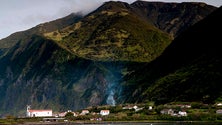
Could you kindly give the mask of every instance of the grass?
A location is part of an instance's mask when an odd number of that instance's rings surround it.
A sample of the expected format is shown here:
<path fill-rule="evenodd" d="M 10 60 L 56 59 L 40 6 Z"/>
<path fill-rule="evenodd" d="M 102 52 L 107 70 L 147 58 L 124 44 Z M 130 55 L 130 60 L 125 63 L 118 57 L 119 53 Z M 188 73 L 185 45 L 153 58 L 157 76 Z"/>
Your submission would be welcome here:
<path fill-rule="evenodd" d="M 77 23 L 72 26 L 67 27 L 61 30 L 45 34 L 47 38 L 55 40 L 60 45 L 65 47 L 73 53 L 78 56 L 89 59 L 93 60 L 104 61 L 112 60 L 119 61 L 128 61 L 147 62 L 151 61 L 160 55 L 166 47 L 170 44 L 171 40 L 168 34 L 164 33 L 156 28 L 150 24 L 139 19 L 134 15 L 126 11 L 117 12 L 113 11 L 103 11 L 100 13 L 95 13 L 89 16 Z"/>

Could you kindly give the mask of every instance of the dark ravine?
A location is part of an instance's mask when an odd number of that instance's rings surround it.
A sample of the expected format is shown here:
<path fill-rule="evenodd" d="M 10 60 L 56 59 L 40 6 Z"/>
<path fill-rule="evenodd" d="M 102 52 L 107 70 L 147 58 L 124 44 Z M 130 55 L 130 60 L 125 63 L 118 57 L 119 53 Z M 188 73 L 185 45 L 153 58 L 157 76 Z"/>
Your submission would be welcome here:
<path fill-rule="evenodd" d="M 138 1 L 130 5 L 123 2 L 107 2 L 99 8 L 86 16 L 80 16 L 77 14 L 72 14 L 64 18 L 51 22 L 39 25 L 29 30 L 13 34 L 10 36 L 0 41 L 0 116 L 11 114 L 24 116 L 26 104 L 30 104 L 34 108 L 46 109 L 50 108 L 56 111 L 75 110 L 95 105 L 102 105 L 107 104 L 111 105 L 128 102 L 134 103 L 148 97 L 156 97 L 152 95 L 148 95 L 147 91 L 152 91 L 141 89 L 153 84 L 147 82 L 148 78 L 152 78 L 149 63 L 161 55 L 164 50 L 171 42 L 172 34 L 176 36 L 183 30 L 202 19 L 215 10 L 217 8 L 201 3 L 184 3 L 178 4 L 174 3 L 144 2 Z M 156 73 L 154 78 L 159 79 L 169 72 L 159 75 L 156 69 L 157 65 L 155 63 L 153 69 Z M 171 22 L 175 18 L 179 18 L 177 25 L 173 23 L 169 26 L 160 21 Z M 181 7 L 180 13 L 185 12 L 185 16 L 172 15 L 172 12 L 176 11 Z M 189 16 L 188 10 L 194 9 L 200 11 L 192 11 L 192 16 Z M 159 19 L 158 17 L 165 17 L 166 14 L 166 19 Z M 189 21 L 184 21 L 184 18 L 189 18 Z M 149 53 L 144 57 L 144 52 Z M 151 9 L 151 6 L 155 6 L 155 9 Z M 135 23 L 140 21 L 140 25 Z M 138 25 L 140 29 L 135 29 Z M 106 58 L 103 57 L 105 52 Z M 197 16 L 201 18 L 193 18 Z M 167 30 L 169 29 L 177 29 L 175 30 Z"/>
<path fill-rule="evenodd" d="M 139 84 L 140 85 L 137 89 L 133 89 L 131 93 L 135 93 L 134 98 L 129 98 L 134 101 L 137 99 L 137 101 L 151 100 L 160 103 L 165 103 L 175 101 L 201 101 L 205 103 L 214 103 L 216 99 L 216 101 L 221 101 L 221 97 L 222 95 L 221 91 L 222 71 L 221 63 L 222 59 L 220 44 L 220 33 L 217 31 L 222 28 L 220 16 L 222 16 L 222 8 L 219 8 L 206 18 L 196 24 L 180 35 L 174 40 L 170 46 L 166 48 L 162 55 L 155 60 L 128 76 L 125 83 L 133 82 L 135 86 Z M 140 77 L 141 73 L 146 75 L 144 77 Z M 143 96 L 140 96 L 141 98 L 136 98 L 142 93 Z M 127 83 L 125 87 L 128 87 Z"/>

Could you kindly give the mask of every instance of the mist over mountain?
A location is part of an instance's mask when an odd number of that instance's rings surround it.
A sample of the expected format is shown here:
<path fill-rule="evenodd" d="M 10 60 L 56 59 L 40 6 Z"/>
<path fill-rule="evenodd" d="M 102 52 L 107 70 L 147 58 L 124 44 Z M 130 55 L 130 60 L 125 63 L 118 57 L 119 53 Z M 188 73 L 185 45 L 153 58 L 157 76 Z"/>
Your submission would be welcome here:
<path fill-rule="evenodd" d="M 153 93 L 158 92 L 153 90 L 154 81 L 160 79 L 169 73 L 168 70 L 161 72 L 157 67 L 167 68 L 163 65 L 158 63 L 172 46 L 181 38 L 179 34 L 187 29 L 192 25 L 203 19 L 218 8 L 201 3 L 177 3 L 147 2 L 137 1 L 131 4 L 123 2 L 107 2 L 94 11 L 85 16 L 77 14 L 72 14 L 66 17 L 34 27 L 26 31 L 15 33 L 4 39 L 0 40 L 0 106 L 0 114 L 4 115 L 6 112 L 15 115 L 23 115 L 25 112 L 24 108 L 28 103 L 34 108 L 51 108 L 56 111 L 73 110 L 84 108 L 88 106 L 105 105 L 112 105 L 130 102 L 135 103 L 142 99 L 153 98 L 157 96 L 150 95 L 149 90 Z M 147 82 L 148 78 L 152 78 L 152 82 Z M 176 64 L 175 67 L 169 70 L 177 70 Z M 171 45 L 172 40 L 179 35 L 179 37 L 175 39 Z M 164 63 L 168 61 L 163 60 L 159 62 Z M 153 67 L 149 68 L 152 63 Z M 177 50 L 172 53 L 177 53 Z"/>

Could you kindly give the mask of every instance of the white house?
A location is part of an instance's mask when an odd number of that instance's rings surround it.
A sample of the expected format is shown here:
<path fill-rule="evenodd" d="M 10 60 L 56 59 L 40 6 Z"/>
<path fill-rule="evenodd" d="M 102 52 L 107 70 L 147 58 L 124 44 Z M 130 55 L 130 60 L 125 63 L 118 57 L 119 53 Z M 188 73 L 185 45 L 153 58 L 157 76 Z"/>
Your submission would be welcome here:
<path fill-rule="evenodd" d="M 81 114 L 79 115 L 84 115 L 89 114 L 89 110 L 82 110 Z"/>
<path fill-rule="evenodd" d="M 140 108 L 139 107 L 135 105 L 136 106 L 128 106 L 121 108 L 124 109 L 128 109 L 129 110 L 134 109 L 136 112 L 144 109 L 144 107 Z"/>
<path fill-rule="evenodd" d="M 52 110 L 51 109 L 47 110 L 34 110 L 29 107 L 31 106 L 27 106 L 27 117 L 51 117 L 52 115 Z"/>
<path fill-rule="evenodd" d="M 110 111 L 108 110 L 101 110 L 100 113 L 100 115 L 104 116 L 105 115 L 109 115 L 110 113 Z"/>
<path fill-rule="evenodd" d="M 149 110 L 152 110 L 154 108 L 151 106 L 149 106 Z"/>
<path fill-rule="evenodd" d="M 215 112 L 218 114 L 222 114 L 222 110 L 220 109 Z"/>
<path fill-rule="evenodd" d="M 140 107 L 142 108 L 136 108 L 135 111 L 136 112 L 144 109 L 144 107 Z"/>
<path fill-rule="evenodd" d="M 174 111 L 171 109 L 164 109 L 160 111 L 161 114 L 174 115 Z"/>
<path fill-rule="evenodd" d="M 135 105 L 135 106 L 132 107 L 136 110 L 137 108 L 138 110 L 138 106 Z"/>
<path fill-rule="evenodd" d="M 133 106 L 126 106 L 121 109 L 129 109 L 127 110 L 133 109 Z"/>
<path fill-rule="evenodd" d="M 219 106 L 222 106 L 222 103 L 218 103 L 215 105 Z"/>
<path fill-rule="evenodd" d="M 58 117 L 65 117 L 65 116 L 67 112 L 62 112 L 58 114 Z"/>
<path fill-rule="evenodd" d="M 187 112 L 181 111 L 180 111 L 177 113 L 181 116 L 187 116 Z"/>

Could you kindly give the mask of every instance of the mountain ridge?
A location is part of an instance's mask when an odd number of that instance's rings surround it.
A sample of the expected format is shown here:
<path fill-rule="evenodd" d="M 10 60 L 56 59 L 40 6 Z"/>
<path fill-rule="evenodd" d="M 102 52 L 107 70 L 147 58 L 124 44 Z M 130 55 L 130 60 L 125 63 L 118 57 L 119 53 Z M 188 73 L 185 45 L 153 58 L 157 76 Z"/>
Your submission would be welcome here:
<path fill-rule="evenodd" d="M 176 36 L 185 30 L 187 26 L 188 27 L 194 24 L 202 19 L 201 15 L 204 14 L 204 16 L 207 16 L 206 12 L 210 12 L 213 8 L 214 11 L 215 7 L 214 6 L 210 6 L 205 3 L 197 2 L 183 2 L 179 4 L 178 3 L 174 3 L 154 2 L 149 2 L 137 1 L 131 4 L 134 8 L 136 8 L 139 12 L 137 13 L 142 13 L 148 17 L 143 17 L 145 18 L 149 17 L 149 21 L 153 23 L 155 26 L 164 31 L 169 33 L 173 36 L 175 37 Z M 181 26 L 180 30 L 177 30 L 177 26 Z M 172 16 L 170 17 L 166 14 L 165 13 L 171 14 Z M 142 9 L 137 9 L 140 8 L 145 8 L 144 10 Z"/>
<path fill-rule="evenodd" d="M 83 17 L 82 16 L 80 13 L 71 13 L 73 14 L 69 14 L 69 15 L 62 18 L 57 19 L 53 21 L 48 22 L 40 24 L 34 27 L 27 30 L 14 33 L 7 37 L 0 40 L 0 49 L 6 48 L 5 49 L 9 48 L 15 44 L 16 44 L 16 42 L 20 40 L 16 38 L 21 38 L 29 36 L 35 34 L 42 34 L 46 32 L 54 31 L 54 30 L 63 28 L 74 23 Z"/>
<path fill-rule="evenodd" d="M 56 37 L 63 35 L 59 35 L 66 31 L 61 31 L 62 33 L 56 32 L 55 39 L 52 38 L 55 36 L 50 36 L 51 34 L 55 34 L 55 32 L 51 33 L 48 36 L 55 40 L 59 39 L 59 44 L 65 45 L 71 51 L 79 56 L 86 58 L 100 60 L 100 59 L 105 60 L 120 60 L 125 61 L 129 60 L 134 61 L 142 61 L 145 59 L 150 59 L 147 57 L 153 54 L 151 49 L 148 49 L 145 53 L 149 52 L 152 54 L 143 57 L 139 54 L 137 54 L 137 49 L 142 50 L 145 50 L 145 48 L 143 49 L 143 46 L 149 46 L 149 42 L 154 43 L 154 39 L 156 39 L 156 44 L 164 44 L 168 45 L 171 39 L 165 34 L 160 31 L 156 28 L 139 20 L 133 15 L 132 15 L 127 12 L 103 11 L 100 13 L 96 13 L 86 17 L 86 19 L 79 22 L 74 26 L 74 30 L 70 33 L 61 38 Z M 136 57 L 132 55 L 130 51 L 134 51 L 136 56 Z M 145 34 L 149 34 L 151 35 L 145 38 Z M 77 27 L 76 29 L 77 25 L 82 25 L 81 28 Z M 144 38 L 147 41 L 142 41 Z M 139 31 L 142 35 L 138 34 Z M 155 58 L 155 56 L 149 58 Z M 142 60 L 138 59 L 142 57 Z M 129 56 L 126 55 L 128 52 Z M 141 40 L 138 38 L 143 38 Z M 93 20 L 91 19 L 93 16 Z M 111 35 L 111 39 L 109 38 Z M 139 30 L 144 30 L 142 31 Z M 154 47 L 149 47 L 152 48 Z"/>
<path fill-rule="evenodd" d="M 168 46 L 172 37 L 165 37 L 161 30 L 158 29 L 155 24 L 159 22 L 162 24 L 167 25 L 163 22 L 171 22 L 171 26 L 177 29 L 176 27 L 180 27 L 181 30 L 175 31 L 175 34 L 187 29 L 183 27 L 188 27 L 204 17 L 208 14 L 204 14 L 216 9 L 212 6 L 209 6 L 205 4 L 201 3 L 184 3 L 178 4 L 172 3 L 150 2 L 137 2 L 130 4 L 123 2 L 115 2 L 106 2 L 100 7 L 88 15 L 83 19 L 77 23 L 70 27 L 65 28 L 59 31 L 55 31 L 50 33 L 46 33 L 45 36 L 50 39 L 57 41 L 61 46 L 65 47 L 72 52 L 77 55 L 85 58 L 96 60 L 117 60 L 128 61 L 126 60 L 135 61 L 148 62 L 154 59 L 159 56 L 166 46 Z M 167 17 L 164 19 L 159 19 L 154 21 L 150 21 L 144 16 L 140 16 L 137 11 L 141 8 L 139 5 L 144 5 L 143 9 L 144 8 L 150 8 L 153 10 L 151 6 L 161 6 L 157 9 L 153 11 L 156 11 L 156 17 Z M 176 23 L 176 26 L 172 22 L 175 22 L 175 17 L 182 20 L 181 23 Z M 201 10 L 200 12 L 194 11 L 190 12 L 192 16 L 187 16 L 188 10 Z M 152 48 L 158 48 L 160 53 L 155 52 Z M 144 55 L 140 55 L 137 50 L 143 50 L 139 53 L 144 53 Z M 149 36 L 145 36 L 144 34 L 154 34 Z M 165 32 L 168 32 L 163 28 L 161 29 Z M 125 46 L 125 42 L 130 46 Z M 147 15 L 147 13 L 143 13 L 143 15 Z M 167 41 L 163 45 L 163 41 Z M 194 18 L 198 16 L 198 19 Z M 161 22 L 159 20 L 165 20 Z M 111 36 L 112 39 L 108 38 Z M 206 8 L 206 10 L 201 8 Z M 178 14 L 173 14 L 176 12 Z M 144 39 L 146 41 L 141 41 Z M 150 41 L 151 43 L 146 42 Z M 146 46 L 146 49 L 143 47 Z M 198 14 L 202 14 L 201 16 Z M 153 41 L 157 43 L 151 42 Z M 178 12 L 176 11 L 181 10 Z"/>
<path fill-rule="evenodd" d="M 111 6 L 118 9 L 110 10 L 96 10 L 84 17 L 75 16 L 69 20 L 64 24 L 60 22 L 61 26 L 54 26 L 50 24 L 56 30 L 38 33 L 39 27 L 34 28 L 35 34 L 30 33 L 30 30 L 23 32 L 24 37 L 19 35 L 16 39 L 9 37 L 6 40 L 12 39 L 12 44 L 8 44 L 7 47 L 1 46 L 4 41 L 0 41 L 0 101 L 0 114 L 10 113 L 17 115 L 25 115 L 24 107 L 29 103 L 34 108 L 50 108 L 56 111 L 62 111 L 70 109 L 75 110 L 84 108 L 88 106 L 102 105 L 106 104 L 111 105 L 129 102 L 135 103 L 139 100 L 133 97 L 142 91 L 134 92 L 134 87 L 138 87 L 135 83 L 143 85 L 144 83 L 127 80 L 127 76 L 134 78 L 138 75 L 131 75 L 137 70 L 144 68 L 143 71 L 148 71 L 148 69 L 143 67 L 158 57 L 171 42 L 171 36 L 154 25 L 148 20 L 144 19 L 148 15 L 139 16 L 129 4 L 119 2 L 116 6 L 116 2 L 110 2 Z M 100 53 L 100 49 L 106 51 L 110 50 L 110 53 L 117 54 L 116 59 L 104 60 L 102 58 L 94 59 L 89 55 L 81 56 L 81 53 L 77 54 L 73 51 L 73 45 L 77 40 L 85 41 L 77 43 L 82 48 L 78 51 L 89 50 L 91 51 L 85 51 L 94 54 L 99 53 L 98 57 L 104 55 Z M 128 50 L 124 50 L 127 54 L 120 59 L 122 50 L 115 49 L 120 43 L 125 43 L 120 45 L 128 46 Z M 143 57 L 145 51 L 149 52 L 153 51 L 152 58 L 148 59 Z M 141 72 L 137 78 L 141 80 L 146 77 L 149 72 Z M 210 12 L 204 11 L 203 17 L 217 8 L 212 7 Z M 53 39 L 47 35 L 58 36 Z M 103 47 L 108 44 L 112 49 Z M 65 37 L 60 37 L 58 33 L 61 33 Z M 158 13 L 157 15 L 161 15 L 162 11 Z M 181 28 L 180 25 L 174 28 Z M 167 21 L 171 21 L 174 16 Z M 144 97 L 139 95 L 140 99 Z M 171 4 L 167 4 L 171 8 Z M 142 24 L 137 24 L 138 21 Z M 136 29 L 137 25 L 140 28 Z M 129 21 L 127 24 L 125 20 Z M 94 47 L 93 49 L 89 47 Z"/>

